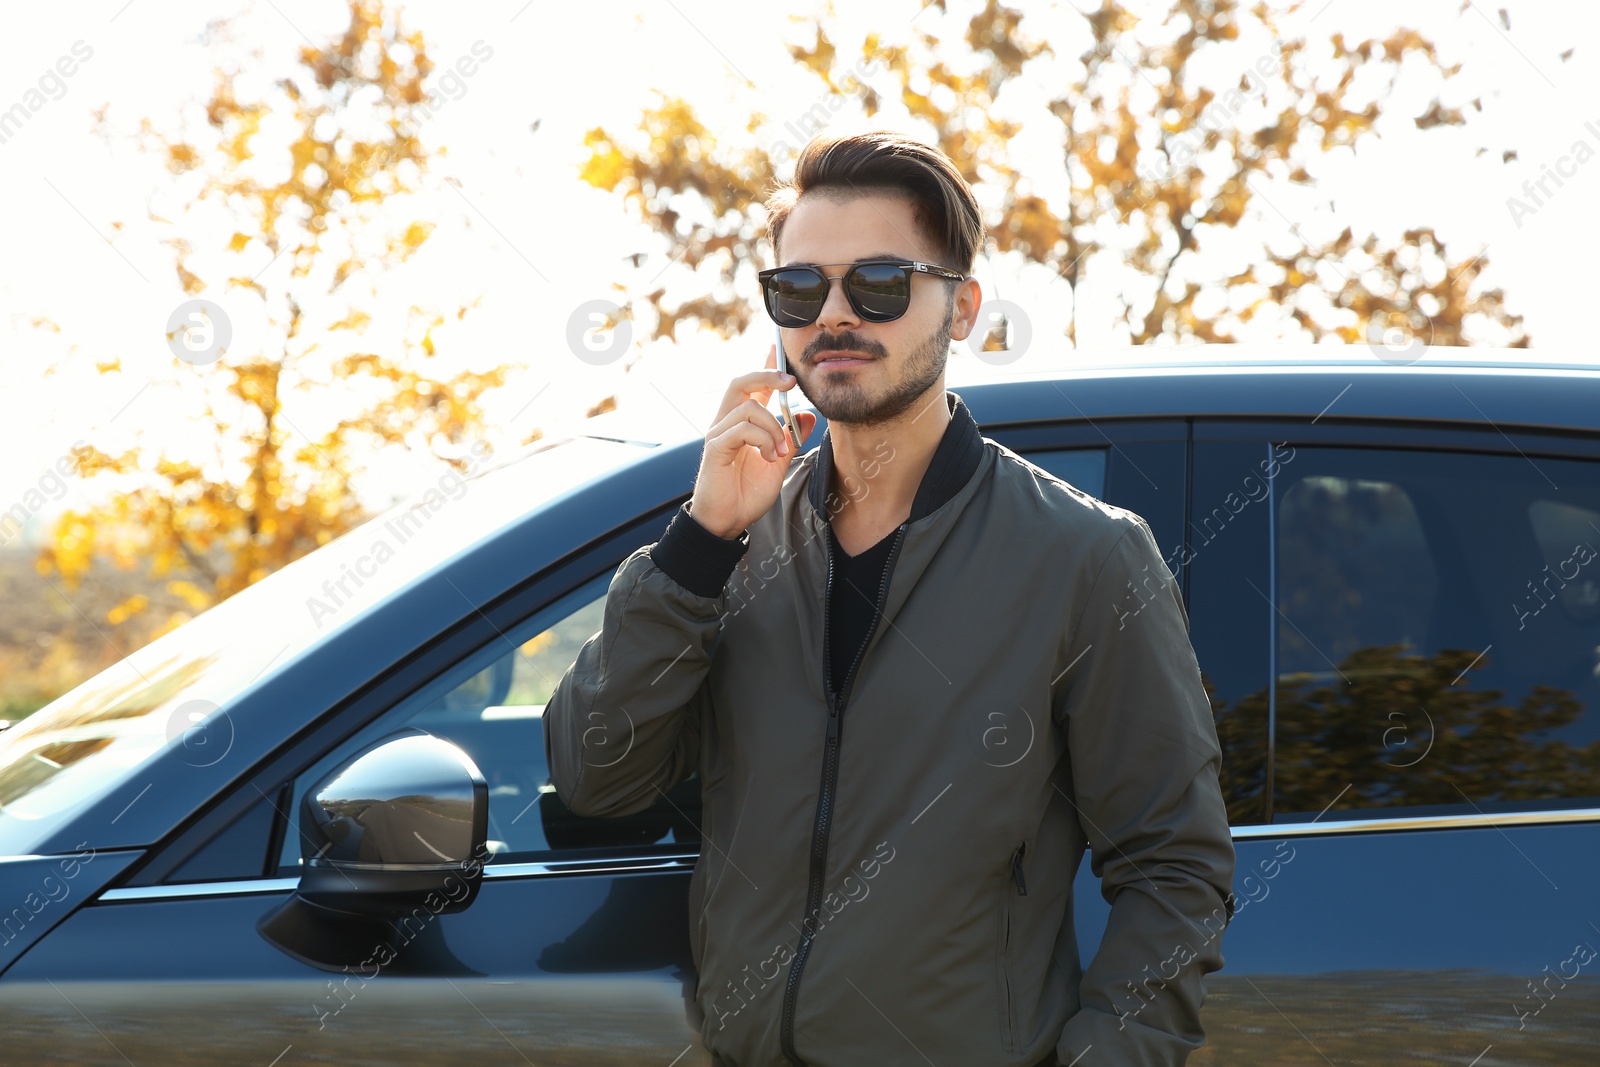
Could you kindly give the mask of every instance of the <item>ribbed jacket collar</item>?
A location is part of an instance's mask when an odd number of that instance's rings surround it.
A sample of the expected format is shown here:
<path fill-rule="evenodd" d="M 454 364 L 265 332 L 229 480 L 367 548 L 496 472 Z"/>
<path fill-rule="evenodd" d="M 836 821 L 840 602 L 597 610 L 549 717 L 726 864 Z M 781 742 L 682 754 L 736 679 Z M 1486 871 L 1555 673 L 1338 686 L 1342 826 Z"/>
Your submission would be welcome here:
<path fill-rule="evenodd" d="M 950 499 L 974 475 L 983 454 L 983 443 L 979 429 L 961 397 L 948 389 L 944 392 L 950 420 L 916 492 L 908 522 L 914 522 L 933 512 Z M 826 505 L 834 462 L 830 426 L 823 434 L 814 475 L 807 487 L 807 498 L 816 514 L 831 521 Z"/>

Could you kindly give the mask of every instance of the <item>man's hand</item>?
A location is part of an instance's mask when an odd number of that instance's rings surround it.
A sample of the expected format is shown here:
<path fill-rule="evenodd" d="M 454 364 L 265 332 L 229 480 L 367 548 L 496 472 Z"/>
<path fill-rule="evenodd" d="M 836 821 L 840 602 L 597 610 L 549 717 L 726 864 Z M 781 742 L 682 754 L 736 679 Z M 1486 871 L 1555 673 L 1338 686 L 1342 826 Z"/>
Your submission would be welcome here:
<path fill-rule="evenodd" d="M 788 390 L 796 384 L 795 378 L 776 371 L 776 347 L 770 345 L 765 369 L 733 378 L 708 434 L 689 509 L 694 519 L 715 535 L 733 540 L 771 507 L 779 495 L 793 451 L 779 421 L 765 406 L 776 389 Z M 803 443 L 818 421 L 813 412 L 796 413 L 796 429 Z"/>

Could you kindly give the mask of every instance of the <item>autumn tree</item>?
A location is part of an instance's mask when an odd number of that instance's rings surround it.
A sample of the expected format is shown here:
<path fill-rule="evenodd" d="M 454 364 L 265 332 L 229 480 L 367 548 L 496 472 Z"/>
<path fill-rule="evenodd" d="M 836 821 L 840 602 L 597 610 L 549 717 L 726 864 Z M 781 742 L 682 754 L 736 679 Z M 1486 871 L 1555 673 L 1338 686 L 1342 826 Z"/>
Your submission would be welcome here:
<path fill-rule="evenodd" d="M 934 13 L 958 23 L 957 4 L 934 0 L 910 23 L 844 45 L 831 6 L 811 20 L 788 52 L 819 80 L 827 105 L 779 124 L 754 113 L 744 129 L 708 129 L 687 100 L 670 97 L 645 110 L 637 131 L 590 130 L 585 180 L 620 195 L 693 274 L 685 281 L 702 295 L 669 302 L 665 284 L 628 296 L 630 316 L 649 307 L 654 337 L 672 338 L 684 322 L 731 338 L 749 326 L 756 311 L 753 271 L 773 260 L 763 233 L 762 200 L 791 157 L 771 150 L 794 131 L 821 128 L 840 101 L 855 99 L 868 120 L 885 112 L 894 96 L 901 110 L 884 117 L 938 145 L 980 192 L 994 252 L 1059 274 L 1071 308 L 1065 337 L 1078 346 L 1079 297 L 1087 285 L 1115 293 L 1121 310 L 1116 333 L 1129 343 L 1339 338 L 1352 343 L 1527 346 L 1520 316 L 1507 312 L 1501 290 L 1483 286 L 1487 257 L 1454 253 L 1430 227 L 1385 237 L 1362 231 L 1355 222 L 1317 237 L 1281 191 L 1317 196 L 1330 218 L 1335 204 L 1317 189 L 1321 163 L 1377 135 L 1379 120 L 1402 73 L 1438 91 L 1429 106 L 1408 118 L 1418 132 L 1465 124 L 1481 102 L 1454 100 L 1458 66 L 1445 66 L 1428 35 L 1407 27 L 1373 40 L 1295 36 L 1288 29 L 1307 5 L 1297 0 L 1279 8 L 1219 0 L 1081 5 L 1086 46 L 1072 54 L 1030 35 L 1025 12 L 994 0 L 958 6 L 971 14 L 960 37 L 941 33 Z M 1060 171 L 1031 175 L 1012 147 L 1035 122 L 1060 149 Z M 1031 113 L 1013 105 L 1018 84 L 1049 98 Z"/>
<path fill-rule="evenodd" d="M 435 226 L 416 201 L 432 156 L 418 131 L 441 100 L 424 87 L 433 66 L 422 33 L 409 30 L 378 0 L 349 0 L 349 25 L 334 41 L 300 48 L 297 66 L 263 95 L 245 98 L 241 70 L 218 71 L 198 129 L 168 133 L 146 118 L 137 137 L 139 149 L 161 157 L 173 180 L 150 200 L 149 217 L 167 230 L 177 282 L 196 303 L 178 308 L 167 335 L 175 353 L 172 378 L 214 447 L 213 456 L 148 455 L 138 446 L 112 456 L 91 445 L 77 456 L 82 475 L 130 476 L 138 482 L 90 510 L 64 513 L 37 561 L 41 573 L 59 572 L 75 587 L 98 553 L 131 568 L 140 558 L 198 613 L 369 518 L 351 487 L 361 453 L 392 444 L 427 452 L 461 472 L 478 461 L 484 421 L 479 397 L 503 382 L 512 365 L 445 376 L 435 335 L 449 318 L 464 319 L 476 300 L 443 311 L 410 306 L 400 343 L 380 351 L 368 336 L 376 316 L 388 313 L 377 296 L 377 279 L 421 250 Z M 315 392 L 323 411 L 335 395 L 336 423 L 318 432 L 308 399 Z M 145 608 L 148 599 L 134 594 L 110 613 L 115 623 Z M 239 328 L 241 307 L 266 326 L 248 335 Z M 99 364 L 102 373 L 121 374 L 120 357 Z"/>

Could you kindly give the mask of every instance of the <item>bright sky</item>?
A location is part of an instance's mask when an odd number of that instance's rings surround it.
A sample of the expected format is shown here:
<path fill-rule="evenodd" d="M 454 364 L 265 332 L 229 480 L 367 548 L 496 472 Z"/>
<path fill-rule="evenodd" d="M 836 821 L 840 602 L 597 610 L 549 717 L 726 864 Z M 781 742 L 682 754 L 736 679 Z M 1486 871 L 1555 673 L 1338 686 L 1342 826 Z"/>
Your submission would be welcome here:
<path fill-rule="evenodd" d="M 643 420 L 670 412 L 703 433 L 727 380 L 763 360 L 772 327 L 760 314 L 752 334 L 732 342 L 692 335 L 598 366 L 575 357 L 567 342 L 569 321 L 584 302 L 616 297 L 612 282 L 629 281 L 637 293 L 659 275 L 673 299 L 694 296 L 696 284 L 615 197 L 578 182 L 582 134 L 597 125 L 625 135 L 659 91 L 688 98 L 705 124 L 737 141 L 752 109 L 766 113 L 776 130 L 824 98 L 821 83 L 790 61 L 785 48 L 814 4 L 673 0 L 669 3 L 573 4 L 415 0 L 404 7 L 407 25 L 423 30 L 439 71 L 486 45 L 494 51 L 420 131 L 425 143 L 450 149 L 434 163 L 418 213 L 440 224 L 416 260 L 382 280 L 372 346 L 394 346 L 412 303 L 448 310 L 482 296 L 479 308 L 437 335 L 442 359 L 479 370 L 509 360 L 525 368 L 495 402 L 493 445 L 504 449 L 539 426 L 551 434 L 610 392 Z M 307 38 L 321 44 L 345 27 L 345 4 L 331 0 L 96 0 L 68 5 L 28 5 L 9 12 L 0 44 L 0 115 L 48 80 L 46 104 L 0 141 L 0 202 L 6 204 L 0 278 L 0 512 L 19 500 L 78 439 L 114 452 L 135 443 L 204 461 L 213 443 L 182 420 L 180 398 L 197 396 L 203 370 L 179 364 L 165 343 L 168 318 L 187 299 L 174 276 L 168 231 L 145 218 L 153 196 L 171 195 L 171 177 L 129 138 L 143 117 L 169 129 L 181 116 L 197 127 L 215 67 L 230 54 L 269 83 L 288 73 Z M 1465 71 L 1448 104 L 1480 95 L 1485 109 L 1468 128 L 1418 133 L 1406 118 L 1432 99 L 1431 83 L 1405 84 L 1383 138 L 1325 164 L 1322 189 L 1334 194 L 1338 217 L 1317 217 L 1313 199 L 1274 189 L 1261 210 L 1319 241 L 1349 223 L 1391 237 L 1412 226 L 1435 226 L 1457 259 L 1487 251 L 1491 284 L 1504 288 L 1539 349 L 1580 354 L 1588 344 L 1592 270 L 1583 253 L 1600 243 L 1600 6 L 1512 1 L 1508 31 L 1487 3 L 1455 13 L 1455 0 L 1333 0 L 1309 5 L 1299 19 L 1313 35 L 1385 36 L 1400 24 L 1422 26 Z M 1027 310 L 1036 341 L 1022 358 L 1042 368 L 1072 359 L 1060 342 L 1067 290 L 1047 271 L 979 261 L 979 283 Z M 929 29 L 942 17 L 909 0 L 844 5 L 843 49 L 871 28 L 902 41 L 913 18 Z M 1088 46 L 1089 28 L 1072 3 L 1014 2 L 1030 15 L 1022 27 L 1072 57 Z M 1036 120 L 1013 145 L 1047 190 L 1061 158 L 1035 108 L 1053 86 L 1021 84 L 1011 104 Z M 416 457 L 394 448 L 366 458 L 365 488 L 376 506 L 437 476 Z M 353 404 L 345 383 L 330 382 L 292 401 L 295 430 L 314 437 Z M 252 296 L 208 291 L 230 314 L 236 353 L 269 339 Z M 1112 293 L 1089 291 L 1080 295 L 1080 338 L 1086 349 L 1111 343 Z M 1507 201 L 1551 167 L 1567 174 L 1531 212 L 1514 218 Z M 892 126 L 927 136 L 895 106 L 864 123 L 853 102 L 840 110 L 833 127 Z M 236 263 L 268 284 L 288 267 L 252 244 Z M 236 11 L 236 45 L 206 42 L 207 21 Z M 957 346 L 948 382 L 987 369 Z M 106 104 L 114 138 L 95 137 L 90 113 Z M 37 515 L 89 503 L 80 485 Z M 964 24 L 977 0 L 951 0 L 952 28 Z M 41 370 L 72 349 L 69 369 L 47 380 Z M 124 373 L 101 377 L 92 364 L 118 358 Z M 212 247 L 225 244 L 232 224 L 219 215 Z M 64 56 L 74 73 L 56 82 L 49 73 Z M 40 315 L 61 324 L 60 335 L 30 325 Z M 1517 160 L 1502 165 L 1499 149 L 1516 149 Z M 622 257 L 647 252 L 638 269 Z"/>

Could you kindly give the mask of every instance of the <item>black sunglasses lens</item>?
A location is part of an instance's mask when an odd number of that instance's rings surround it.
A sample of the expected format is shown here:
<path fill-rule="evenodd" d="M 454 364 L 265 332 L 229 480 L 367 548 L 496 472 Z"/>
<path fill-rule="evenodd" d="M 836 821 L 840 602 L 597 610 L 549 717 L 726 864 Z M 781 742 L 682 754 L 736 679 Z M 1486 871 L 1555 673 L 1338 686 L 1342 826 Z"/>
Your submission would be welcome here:
<path fill-rule="evenodd" d="M 827 296 L 829 282 L 817 272 L 807 269 L 780 270 L 766 279 L 764 291 L 769 314 L 779 325 L 795 328 L 811 324 L 818 316 Z"/>
<path fill-rule="evenodd" d="M 909 304 L 910 288 L 907 272 L 902 267 L 892 264 L 871 263 L 856 266 L 845 280 L 847 289 L 858 312 L 869 321 L 890 321 L 904 314 Z"/>

